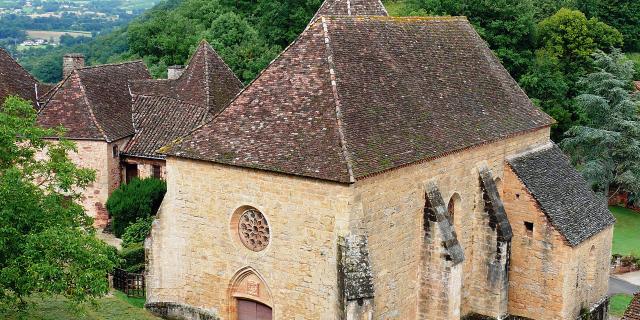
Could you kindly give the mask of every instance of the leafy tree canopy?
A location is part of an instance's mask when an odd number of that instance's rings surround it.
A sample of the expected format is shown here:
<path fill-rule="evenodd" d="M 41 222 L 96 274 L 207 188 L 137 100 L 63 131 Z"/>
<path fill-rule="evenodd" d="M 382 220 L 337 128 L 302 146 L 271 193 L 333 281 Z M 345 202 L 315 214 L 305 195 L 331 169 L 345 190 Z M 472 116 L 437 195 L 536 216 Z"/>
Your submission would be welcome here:
<path fill-rule="evenodd" d="M 631 81 L 634 73 L 633 64 L 618 50 L 614 50 L 610 55 L 600 51 L 594 53 L 595 72 L 589 74 L 580 80 L 580 84 L 584 87 L 583 93 L 576 98 L 576 105 L 585 116 L 585 124 L 573 127 L 566 133 L 566 137 L 561 144 L 565 151 L 569 152 L 577 167 L 583 174 L 587 180 L 591 182 L 595 189 L 608 195 L 610 185 L 638 194 L 640 190 L 640 119 L 638 113 L 639 102 L 631 95 Z"/>
<path fill-rule="evenodd" d="M 79 302 L 108 293 L 108 285 L 106 275 L 114 266 L 117 259 L 115 250 L 95 237 L 92 222 L 78 202 L 80 196 L 79 191 L 93 181 L 95 176 L 93 171 L 79 168 L 70 160 L 68 153 L 77 150 L 73 143 L 62 138 L 63 131 L 38 128 L 36 124 L 36 113 L 30 103 L 15 97 L 8 97 L 0 109 L 0 309 L 19 309 L 25 307 L 25 298 L 35 293 L 64 295 L 72 301 Z M 59 137 L 55 143 L 45 137 Z M 47 157 L 37 157 L 38 153 L 44 153 Z"/>
<path fill-rule="evenodd" d="M 589 17 L 596 17 L 619 30 L 624 35 L 624 49 L 628 51 L 640 52 L 640 1 L 634 0 L 578 0 L 577 7 Z"/>

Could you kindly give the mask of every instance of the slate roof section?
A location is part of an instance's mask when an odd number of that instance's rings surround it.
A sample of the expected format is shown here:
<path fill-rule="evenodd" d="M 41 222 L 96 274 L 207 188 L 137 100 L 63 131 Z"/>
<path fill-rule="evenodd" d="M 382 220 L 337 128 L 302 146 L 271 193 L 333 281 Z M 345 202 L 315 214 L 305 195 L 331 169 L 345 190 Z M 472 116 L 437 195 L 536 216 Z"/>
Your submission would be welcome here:
<path fill-rule="evenodd" d="M 114 141 L 134 134 L 132 123 L 131 104 L 131 98 L 128 86 L 129 80 L 149 79 L 150 75 L 144 64 L 140 61 L 122 63 L 81 68 L 75 70 L 51 93 L 51 97 L 40 111 L 38 115 L 38 123 L 45 127 L 56 127 L 61 125 L 67 129 L 66 136 L 73 139 L 85 139 Z"/>
<path fill-rule="evenodd" d="M 594 193 L 581 175 L 572 166 L 567 157 L 554 143 L 545 147 L 508 159 L 508 163 L 536 200 L 542 210 L 547 216 L 551 223 L 567 241 L 572 246 L 576 246 L 611 225 L 615 223 L 615 219 L 608 209 L 605 200 Z"/>
<path fill-rule="evenodd" d="M 212 114 L 218 113 L 242 90 L 243 84 L 207 42 L 203 40 L 188 63 L 186 69 L 177 80 L 154 80 L 132 81 L 130 85 L 132 95 L 159 96 L 169 97 L 194 105 L 202 105 L 208 107 Z"/>
<path fill-rule="evenodd" d="M 390 169 L 544 127 L 553 123 L 552 119 L 534 106 L 465 18 L 324 17 L 315 22 L 214 119 L 174 144 L 167 152 L 172 155 L 347 183 Z"/>
<path fill-rule="evenodd" d="M 636 292 L 638 293 L 635 293 L 633 298 L 630 304 L 626 310 L 622 318 L 622 320 L 640 320 L 640 292 Z"/>
<path fill-rule="evenodd" d="M 311 21 L 313 22 L 318 18 L 322 16 L 388 16 L 386 9 L 380 0 L 325 0 L 316 13 L 314 17 Z"/>
<path fill-rule="evenodd" d="M 7 96 L 16 95 L 24 99 L 34 102 L 34 106 L 37 101 L 36 90 L 43 93 L 50 87 L 40 84 L 36 79 L 11 57 L 4 49 L 0 48 L 0 105 L 2 104 Z"/>
<path fill-rule="evenodd" d="M 175 139 L 188 133 L 203 122 L 209 114 L 207 108 L 203 106 L 192 105 L 182 101 L 166 97 L 142 96 L 137 96 L 133 104 L 133 123 L 136 133 L 134 137 L 127 145 L 124 151 L 126 155 L 142 157 L 163 159 L 164 155 L 157 153 L 158 149 Z"/>

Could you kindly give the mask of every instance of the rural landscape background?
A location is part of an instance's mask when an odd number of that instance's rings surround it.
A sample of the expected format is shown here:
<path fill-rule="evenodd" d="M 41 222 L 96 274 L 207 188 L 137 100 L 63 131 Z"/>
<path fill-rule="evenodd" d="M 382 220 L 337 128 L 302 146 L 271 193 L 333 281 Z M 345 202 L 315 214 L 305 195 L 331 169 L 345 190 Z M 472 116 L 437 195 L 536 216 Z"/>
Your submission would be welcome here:
<path fill-rule="evenodd" d="M 391 16 L 465 15 L 535 104 L 558 121 L 552 129 L 552 137 L 572 158 L 576 166 L 598 192 L 607 195 L 623 192 L 629 196 L 628 205 L 632 207 L 640 202 L 636 195 L 640 194 L 640 132 L 636 114 L 631 117 L 622 113 L 611 119 L 599 119 L 584 108 L 592 102 L 589 97 L 608 85 L 592 75 L 605 70 L 621 81 L 619 86 L 632 91 L 633 80 L 640 80 L 640 1 L 581 0 L 383 0 Z M 45 83 L 56 83 L 62 79 L 62 55 L 72 52 L 85 54 L 87 65 L 92 65 L 142 59 L 156 79 L 166 77 L 168 65 L 185 65 L 201 39 L 206 39 L 245 84 L 249 83 L 288 45 L 300 34 L 323 0 L 44 0 L 0 0 L 0 45 L 31 73 Z M 629 208 L 611 206 L 617 221 L 614 233 L 613 254 L 640 265 L 640 214 Z M 145 300 L 129 298 L 118 292 L 97 301 L 99 305 L 78 311 L 87 319 L 156 319 L 141 308 Z M 36 298 L 28 317 L 40 319 L 67 319 L 75 317 L 65 306 L 64 299 Z M 617 294 L 612 297 L 611 313 L 620 317 L 632 297 L 626 294 Z M 627 95 L 624 101 L 632 101 L 637 111 L 637 95 Z M 18 319 L 17 313 L 0 314 L 2 319 Z M 636 122 L 628 127 L 619 124 L 631 119 Z"/>

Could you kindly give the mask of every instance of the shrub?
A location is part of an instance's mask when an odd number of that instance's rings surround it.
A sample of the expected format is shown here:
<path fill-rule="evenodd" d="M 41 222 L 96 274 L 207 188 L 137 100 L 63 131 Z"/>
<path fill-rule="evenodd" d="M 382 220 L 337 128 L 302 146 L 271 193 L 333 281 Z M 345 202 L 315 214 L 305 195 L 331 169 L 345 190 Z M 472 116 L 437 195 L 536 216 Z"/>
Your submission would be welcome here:
<path fill-rule="evenodd" d="M 126 227 L 122 236 L 123 243 L 122 244 L 125 248 L 135 243 L 143 242 L 150 231 L 154 219 L 153 215 L 145 218 L 139 218 L 133 223 Z"/>
<path fill-rule="evenodd" d="M 113 231 L 116 237 L 121 237 L 128 226 L 139 218 L 146 218 L 156 213 L 166 192 L 166 183 L 161 180 L 153 178 L 147 178 L 145 179 L 135 179 L 127 184 L 123 184 L 111 194 L 107 201 L 106 206 L 108 211 L 112 217 L 112 221 Z"/>
<path fill-rule="evenodd" d="M 139 242 L 123 248 L 119 253 L 119 255 L 122 261 L 120 267 L 128 272 L 134 273 L 138 273 L 144 270 L 145 266 L 145 253 L 143 244 Z"/>

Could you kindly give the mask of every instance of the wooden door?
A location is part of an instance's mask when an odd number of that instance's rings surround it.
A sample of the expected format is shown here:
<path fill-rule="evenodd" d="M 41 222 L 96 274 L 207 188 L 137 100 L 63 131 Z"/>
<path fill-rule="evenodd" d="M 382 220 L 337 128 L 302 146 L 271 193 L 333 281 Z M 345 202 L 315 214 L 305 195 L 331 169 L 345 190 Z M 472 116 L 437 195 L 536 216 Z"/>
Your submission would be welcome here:
<path fill-rule="evenodd" d="M 253 301 L 245 300 L 238 300 L 238 320 L 272 320 L 272 310 L 267 306 Z"/>

